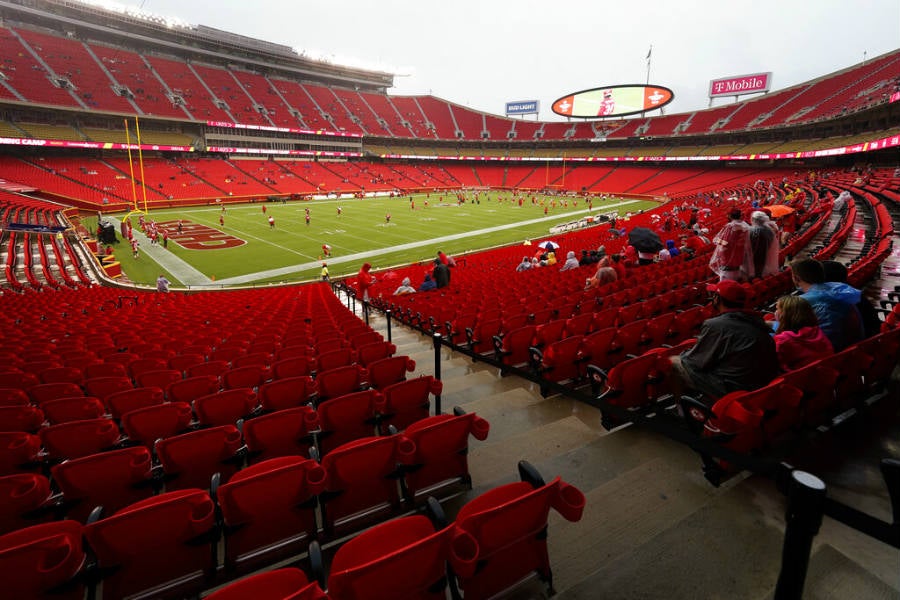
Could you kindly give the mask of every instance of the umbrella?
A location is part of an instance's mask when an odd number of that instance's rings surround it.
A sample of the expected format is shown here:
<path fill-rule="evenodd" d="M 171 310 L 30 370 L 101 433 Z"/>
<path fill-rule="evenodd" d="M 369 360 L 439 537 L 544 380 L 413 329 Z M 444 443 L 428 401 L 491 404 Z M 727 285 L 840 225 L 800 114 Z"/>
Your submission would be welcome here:
<path fill-rule="evenodd" d="M 554 251 L 560 247 L 557 243 L 547 240 L 549 241 L 544 241 L 538 244 L 538 247 L 542 248 L 549 251 Z"/>
<path fill-rule="evenodd" d="M 795 212 L 795 209 L 789 206 L 783 205 L 770 205 L 763 208 L 771 213 L 772 218 L 776 219 Z"/>
<path fill-rule="evenodd" d="M 629 234 L 629 244 L 633 246 L 638 252 L 657 252 L 664 247 L 660 240 L 659 236 L 652 230 L 644 227 L 635 227 Z"/>

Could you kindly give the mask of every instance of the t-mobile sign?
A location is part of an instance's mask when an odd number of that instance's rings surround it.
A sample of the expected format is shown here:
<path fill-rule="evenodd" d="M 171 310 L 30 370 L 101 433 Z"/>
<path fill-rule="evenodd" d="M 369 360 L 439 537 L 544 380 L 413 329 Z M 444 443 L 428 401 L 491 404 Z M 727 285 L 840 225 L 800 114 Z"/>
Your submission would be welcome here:
<path fill-rule="evenodd" d="M 768 72 L 713 80 L 710 83 L 709 97 L 732 96 L 769 91 L 771 85 L 772 73 Z"/>

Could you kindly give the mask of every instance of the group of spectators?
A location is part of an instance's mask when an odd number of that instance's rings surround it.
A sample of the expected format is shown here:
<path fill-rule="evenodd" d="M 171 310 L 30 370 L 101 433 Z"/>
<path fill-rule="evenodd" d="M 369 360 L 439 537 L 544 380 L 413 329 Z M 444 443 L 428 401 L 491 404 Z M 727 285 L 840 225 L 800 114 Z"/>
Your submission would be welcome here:
<path fill-rule="evenodd" d="M 424 279 L 418 288 L 414 287 L 410 278 L 405 276 L 392 295 L 405 295 L 420 292 L 425 292 L 449 286 L 451 277 L 451 268 L 456 266 L 455 260 L 440 250 L 433 262 L 433 267 L 431 271 L 424 274 Z M 363 264 L 357 275 L 357 285 L 360 297 L 366 301 L 370 300 L 369 291 L 377 281 L 371 273 L 372 265 L 368 262 Z"/>
<path fill-rule="evenodd" d="M 798 293 L 777 299 L 773 320 L 766 320 L 763 315 L 747 305 L 750 294 L 748 284 L 725 278 L 707 287 L 716 315 L 706 320 L 694 346 L 673 359 L 673 389 L 677 395 L 689 390 L 698 393 L 701 399 L 711 406 L 717 399 L 732 391 L 758 389 L 765 386 L 781 373 L 799 368 L 878 333 L 880 324 L 874 309 L 859 290 L 846 283 L 847 270 L 843 263 L 806 258 L 793 261 L 789 266 Z"/>

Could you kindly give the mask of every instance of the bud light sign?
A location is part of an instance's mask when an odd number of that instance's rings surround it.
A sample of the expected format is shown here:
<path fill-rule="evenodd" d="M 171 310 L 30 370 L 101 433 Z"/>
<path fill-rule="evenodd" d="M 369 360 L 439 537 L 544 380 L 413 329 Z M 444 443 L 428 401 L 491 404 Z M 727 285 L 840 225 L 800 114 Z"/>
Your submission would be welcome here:
<path fill-rule="evenodd" d="M 530 100 L 528 101 L 507 102 L 505 106 L 505 113 L 507 116 L 512 115 L 516 115 L 535 114 L 539 113 L 539 100 Z"/>
<path fill-rule="evenodd" d="M 771 85 L 772 73 L 768 72 L 713 80 L 710 83 L 709 97 L 734 96 L 753 93 L 769 91 Z"/>

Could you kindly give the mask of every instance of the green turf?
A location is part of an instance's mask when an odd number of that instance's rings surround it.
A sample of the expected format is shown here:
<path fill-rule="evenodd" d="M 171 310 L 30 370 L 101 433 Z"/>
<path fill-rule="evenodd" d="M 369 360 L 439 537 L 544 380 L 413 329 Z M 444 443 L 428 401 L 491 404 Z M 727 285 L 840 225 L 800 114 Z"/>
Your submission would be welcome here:
<path fill-rule="evenodd" d="M 247 242 L 236 248 L 208 250 L 188 250 L 170 240 L 167 249 L 203 273 L 217 280 L 311 262 L 318 264 L 297 273 L 257 280 L 253 283 L 318 279 L 323 244 L 330 244 L 334 258 L 377 249 L 385 253 L 367 259 L 376 269 L 431 259 L 439 249 L 452 255 L 549 236 L 549 227 L 585 216 L 587 207 L 585 199 L 578 199 L 577 208 L 569 198 L 567 207 L 562 206 L 562 198 L 557 198 L 555 207 L 550 206 L 553 198 L 537 194 L 537 204 L 532 205 L 530 192 L 521 208 L 509 192 L 480 192 L 480 204 L 473 201 L 474 194 L 469 192 L 470 200 L 457 207 L 455 194 L 435 194 L 414 196 L 415 210 L 411 210 L 409 197 L 327 200 L 265 204 L 267 212 L 263 213 L 261 204 L 227 205 L 224 215 L 225 225 L 221 227 L 218 220 L 222 212 L 218 205 L 174 210 L 152 210 L 149 217 L 160 222 L 180 219 L 220 229 Z M 133 282 L 151 284 L 162 271 L 174 282 L 178 280 L 144 256 L 135 262 L 124 247 L 119 254 L 123 269 Z M 398 251 L 390 250 L 400 245 L 504 225 L 516 225 L 510 229 Z M 343 264 L 331 263 L 329 267 L 332 277 L 356 273 L 361 260 Z M 593 198 L 593 213 L 610 212 L 606 205 L 622 202 L 624 198 L 613 198 L 605 203 Z M 640 201 L 619 209 L 622 214 L 657 206 L 654 202 Z M 545 205 L 550 221 L 528 224 L 522 222 L 545 217 Z M 267 221 L 269 214 L 275 218 L 276 228 L 270 229 Z M 311 210 L 311 223 L 305 225 L 305 208 Z M 389 224 L 385 217 L 389 212 L 392 216 Z M 140 235 L 141 245 L 149 243 Z M 342 215 L 337 214 L 337 206 L 342 207 Z"/>

